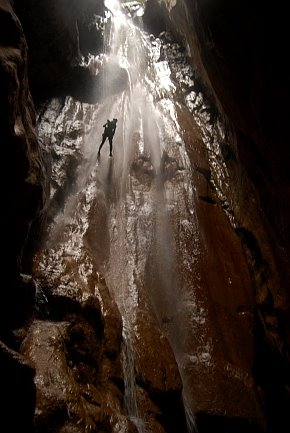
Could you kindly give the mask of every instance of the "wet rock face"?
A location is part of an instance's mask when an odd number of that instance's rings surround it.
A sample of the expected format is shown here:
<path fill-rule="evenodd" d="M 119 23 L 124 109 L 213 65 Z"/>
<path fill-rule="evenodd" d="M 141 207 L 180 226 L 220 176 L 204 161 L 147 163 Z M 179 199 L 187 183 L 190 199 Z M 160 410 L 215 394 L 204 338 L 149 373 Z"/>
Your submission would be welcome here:
<path fill-rule="evenodd" d="M 186 42 L 201 84 L 205 85 L 207 94 L 215 103 L 235 128 L 235 135 L 233 147 L 238 146 L 239 160 L 258 192 L 262 207 L 269 224 L 269 229 L 278 243 L 289 252 L 289 227 L 285 223 L 289 216 L 283 204 L 284 198 L 289 192 L 289 173 L 287 162 L 289 154 L 287 121 L 289 112 L 288 103 L 290 89 L 285 74 L 287 70 L 285 56 L 287 36 L 287 26 L 285 22 L 286 11 L 282 8 L 273 9 L 270 5 L 261 5 L 257 2 L 231 2 L 226 0 L 190 1 L 159 1 L 148 0 L 144 18 L 147 30 L 157 35 L 167 29 L 172 30 L 174 34 Z"/>
<path fill-rule="evenodd" d="M 285 13 L 284 9 L 274 9 L 269 5 L 251 4 L 221 0 L 217 1 L 180 1 L 169 10 L 172 21 L 189 45 L 194 62 L 197 66 L 201 78 L 229 120 L 234 125 L 239 161 L 257 191 L 266 220 L 267 229 L 273 238 L 272 248 L 275 248 L 275 242 L 289 252 L 289 227 L 282 221 L 289 220 L 289 215 L 283 204 L 284 198 L 289 192 L 289 172 L 287 163 L 289 152 L 287 144 L 288 131 L 286 126 L 289 110 L 287 102 L 289 98 L 289 86 L 285 77 L 286 66 L 284 53 L 287 38 L 284 20 Z M 281 265 L 287 273 L 287 262 L 280 259 Z M 246 221 L 246 215 L 238 216 Z M 285 283 L 281 282 L 283 289 L 285 293 Z"/>
<path fill-rule="evenodd" d="M 289 172 L 288 167 L 289 153 L 287 120 L 289 116 L 289 84 L 285 74 L 287 70 L 285 53 L 287 37 L 286 11 L 282 8 L 274 8 L 270 5 L 257 2 L 235 2 L 224 0 L 192 1 L 176 1 L 150 2 L 161 19 L 151 23 L 151 14 L 149 6 L 147 12 L 147 26 L 155 35 L 164 29 L 164 14 L 171 19 L 171 24 L 165 24 L 186 41 L 200 82 L 207 89 L 205 94 L 217 106 L 220 114 L 229 128 L 224 155 L 230 189 L 222 183 L 217 187 L 225 198 L 224 207 L 232 220 L 243 243 L 254 283 L 257 306 L 254 331 L 255 341 L 255 378 L 260 389 L 266 408 L 270 430 L 288 431 L 289 425 L 286 407 L 289 403 L 289 357 L 290 338 L 289 325 L 290 292 L 288 283 L 289 277 L 289 225 L 284 222 L 289 220 L 289 209 L 285 209 L 285 199 L 289 194 Z M 212 167 L 213 177 L 216 168 Z"/>
<path fill-rule="evenodd" d="M 289 220 L 289 215 L 283 204 L 284 198 L 289 192 L 289 171 L 286 162 L 289 157 L 287 121 L 289 111 L 288 102 L 290 90 L 285 74 L 287 69 L 285 57 L 287 34 L 284 8 L 273 8 L 268 4 L 263 6 L 257 2 L 247 4 L 246 3 L 222 1 L 208 1 L 186 2 L 191 18 L 191 25 L 196 30 L 195 40 L 193 36 L 188 37 L 194 59 L 199 56 L 204 69 L 204 79 L 208 81 L 227 116 L 234 125 L 236 130 L 239 159 L 258 192 L 262 207 L 274 239 L 273 244 L 277 243 L 288 251 L 290 247 L 289 227 L 282 221 Z M 280 260 L 282 266 L 287 268 L 283 272 L 287 272 L 288 263 Z M 281 284 L 285 290 L 285 284 L 281 280 Z"/>
<path fill-rule="evenodd" d="M 148 30 L 157 35 L 168 28 L 176 35 L 186 40 L 202 93 L 215 105 L 232 132 L 228 134 L 222 150 L 226 170 L 219 166 L 229 180 L 230 189 L 215 177 L 217 160 L 211 153 L 210 160 L 212 178 L 224 201 L 223 205 L 244 245 L 254 284 L 258 315 L 254 318 L 255 356 L 255 378 L 267 407 L 270 429 L 274 430 L 279 422 L 279 428 L 284 431 L 283 421 L 288 427 L 286 406 L 290 395 L 285 391 L 288 386 L 289 358 L 289 289 L 285 282 L 289 277 L 289 234 L 284 222 L 289 219 L 289 214 L 284 205 L 285 198 L 289 193 L 288 148 L 286 144 L 288 132 L 285 126 L 289 111 L 287 104 L 289 97 L 289 86 L 285 77 L 285 45 L 287 30 L 284 21 L 285 12 L 281 8 L 273 10 L 269 5 L 223 1 L 174 1 L 155 2 L 149 0 L 145 17 Z M 160 19 L 151 19 L 151 13 L 153 9 Z M 273 110 L 278 104 L 282 111 Z M 202 198 L 210 204 L 208 196 Z M 166 22 L 166 16 L 172 20 Z"/>
<path fill-rule="evenodd" d="M 121 421 L 123 417 L 121 413 L 121 392 L 113 381 L 122 383 L 121 369 L 112 376 L 109 363 L 104 364 L 104 348 L 102 342 L 104 335 L 99 327 L 94 328 L 93 323 L 79 315 L 67 317 L 68 321 L 59 321 L 53 322 L 45 320 L 35 321 L 30 329 L 21 350 L 25 355 L 36 366 L 36 373 L 35 380 L 37 392 L 35 422 L 37 429 L 43 432 L 54 430 L 55 432 L 74 431 L 84 432 L 101 426 L 105 429 L 110 428 L 119 420 Z M 94 313 L 98 314 L 98 310 L 94 307 Z"/>
<path fill-rule="evenodd" d="M 178 369 L 178 367 L 171 348 L 167 340 L 157 327 L 154 326 L 142 318 L 138 319 L 138 332 L 139 338 L 134 345 L 136 352 L 136 370 L 137 374 L 136 381 L 139 386 L 137 397 L 142 413 L 142 417 L 146 420 L 152 431 L 164 431 L 167 433 L 173 433 L 177 430 L 181 433 L 186 431 L 184 411 L 182 404 L 182 383 Z M 156 356 L 156 352 L 160 352 L 157 360 Z M 151 408 L 148 403 L 151 399 Z M 159 429 L 161 424 L 164 430 Z"/>
<path fill-rule="evenodd" d="M 121 361 L 122 322 L 118 309 L 112 300 L 102 278 L 98 277 L 89 256 L 84 255 L 79 259 L 88 264 L 88 282 L 84 283 L 75 263 L 68 258 L 67 253 L 64 251 L 58 255 L 58 265 L 55 267 L 48 257 L 37 257 L 36 260 L 44 260 L 50 272 L 45 278 L 36 268 L 36 274 L 39 278 L 37 288 L 34 318 L 21 345 L 21 353 L 35 368 L 36 403 L 35 420 L 37 431 L 46 432 L 68 432 L 75 431 L 81 433 L 91 430 L 114 431 L 117 425 L 123 425 L 127 432 L 133 431 L 131 424 L 123 412 L 122 399 L 124 385 Z"/>

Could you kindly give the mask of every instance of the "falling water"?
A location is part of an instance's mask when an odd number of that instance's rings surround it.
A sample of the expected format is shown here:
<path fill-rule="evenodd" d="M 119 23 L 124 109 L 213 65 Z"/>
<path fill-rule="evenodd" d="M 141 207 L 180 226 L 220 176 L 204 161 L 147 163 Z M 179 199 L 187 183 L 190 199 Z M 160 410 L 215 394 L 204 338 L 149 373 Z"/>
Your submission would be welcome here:
<path fill-rule="evenodd" d="M 129 415 L 135 420 L 139 433 L 145 432 L 145 426 L 140 421 L 135 393 L 134 348 L 132 344 L 133 328 L 138 313 L 139 291 L 145 280 L 149 298 L 154 310 L 155 316 L 162 329 L 164 322 L 171 323 L 164 331 L 172 345 L 178 363 L 183 363 L 182 354 L 185 349 L 179 345 L 184 339 L 186 325 L 179 312 L 184 307 L 176 276 L 174 237 L 169 215 L 176 204 L 173 187 L 168 185 L 171 180 L 181 175 L 190 165 L 185 151 L 178 124 L 173 99 L 175 87 L 170 78 L 170 71 L 167 63 L 158 61 L 160 53 L 160 41 L 150 39 L 125 16 L 116 0 L 108 0 L 106 4 L 113 14 L 113 24 L 110 42 L 110 56 L 128 71 L 130 89 L 110 105 L 110 115 L 118 118 L 118 128 L 115 139 L 114 166 L 115 179 L 110 181 L 116 182 L 115 192 L 111 198 L 111 227 L 110 256 L 104 270 L 107 282 L 114 295 L 126 325 L 124 353 L 126 390 L 125 395 Z M 184 399 L 188 428 L 188 432 L 195 432 L 195 425 L 191 397 L 184 382 Z M 193 200 L 193 190 L 189 183 L 187 200 Z M 147 269 L 148 265 L 148 254 L 150 250 L 153 257 L 151 269 Z M 185 379 L 181 369 L 181 377 Z M 182 325 L 185 329 L 178 329 Z"/>
<path fill-rule="evenodd" d="M 199 235 L 194 205 L 195 191 L 191 181 L 191 167 L 177 118 L 177 108 L 174 96 L 175 86 L 171 80 L 168 62 L 159 60 L 161 42 L 142 32 L 124 12 L 117 0 L 105 0 L 111 15 L 110 31 L 106 32 L 106 44 L 110 47 L 104 62 L 119 65 L 128 72 L 129 88 L 117 95 L 110 95 L 110 84 L 114 76 L 114 68 L 110 68 L 104 79 L 102 102 L 90 108 L 68 99 L 63 111 L 74 112 L 78 122 L 84 123 L 85 137 L 81 138 L 79 143 L 74 140 L 74 150 L 67 144 L 67 154 L 77 151 L 79 157 L 76 175 L 61 212 L 55 214 L 47 247 L 52 249 L 51 262 L 57 257 L 57 248 L 69 250 L 70 254 L 77 256 L 89 223 L 88 213 L 93 201 L 97 200 L 98 205 L 94 217 L 97 229 L 94 234 L 95 260 L 99 272 L 103 275 L 123 317 L 123 358 L 125 382 L 125 399 L 128 415 L 135 424 L 139 433 L 147 433 L 146 427 L 140 416 L 136 399 L 134 337 L 134 328 L 138 315 L 141 295 L 152 308 L 156 322 L 169 340 L 177 361 L 183 383 L 183 395 L 189 433 L 195 433 L 194 402 L 187 383 L 187 365 L 194 362 L 197 352 L 200 360 L 208 365 L 210 360 L 211 341 L 203 341 L 190 354 L 191 340 L 187 329 L 198 330 L 202 336 L 206 311 L 198 304 L 189 278 L 194 273 L 197 286 L 199 277 L 196 264 L 199 253 Z M 104 122 L 114 117 L 118 119 L 117 130 L 114 138 L 113 159 L 108 158 L 108 143 L 104 145 L 99 163 L 96 158 Z M 54 129 L 64 119 L 54 118 Z M 145 288 L 147 293 L 140 293 Z"/>
<path fill-rule="evenodd" d="M 131 420 L 136 426 L 139 433 L 147 433 L 145 423 L 139 413 L 137 402 L 136 392 L 135 377 L 135 367 L 134 346 L 132 340 L 132 332 L 130 324 L 127 321 L 125 316 L 123 319 L 123 339 L 122 356 L 124 375 L 124 400 L 127 411 L 129 416 Z"/>
<path fill-rule="evenodd" d="M 148 42 L 142 33 L 123 13 L 117 1 L 107 1 L 107 5 L 114 16 L 110 46 L 110 56 L 128 71 L 130 88 L 112 107 L 112 115 L 118 118 L 118 129 L 115 139 L 115 163 L 114 170 L 116 178 L 120 180 L 118 188 L 116 184 L 115 196 L 111 196 L 111 207 L 110 212 L 112 216 L 110 255 L 109 262 L 104 271 L 107 283 L 113 292 L 123 318 L 123 362 L 125 385 L 125 402 L 130 419 L 134 422 L 139 433 L 146 433 L 146 427 L 139 415 L 136 394 L 135 375 L 134 334 L 133 327 L 136 320 L 135 316 L 138 312 L 138 279 L 144 278 L 146 258 L 143 253 L 147 251 L 148 243 L 145 233 L 152 233 L 152 221 L 148 220 L 148 215 L 152 215 L 155 199 L 150 189 L 144 193 L 143 188 L 139 189 L 137 185 L 133 186 L 130 171 L 132 166 L 143 176 L 146 163 L 150 182 L 154 182 L 154 177 L 160 177 L 161 152 L 160 133 L 160 126 L 162 122 L 162 114 L 156 108 L 154 104 L 154 97 L 148 91 L 149 86 L 145 81 L 147 77 L 143 72 L 153 60 L 148 49 Z M 117 194 L 121 199 L 114 202 Z"/>

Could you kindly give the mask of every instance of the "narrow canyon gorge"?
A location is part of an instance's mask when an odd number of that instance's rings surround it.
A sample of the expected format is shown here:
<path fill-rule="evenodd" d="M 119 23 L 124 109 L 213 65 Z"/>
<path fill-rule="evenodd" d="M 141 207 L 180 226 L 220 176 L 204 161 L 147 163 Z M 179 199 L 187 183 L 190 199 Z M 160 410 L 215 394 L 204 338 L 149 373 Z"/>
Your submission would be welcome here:
<path fill-rule="evenodd" d="M 290 188 L 288 120 L 289 116 L 288 33 L 286 7 L 256 0 L 0 0 L 0 139 L 4 156 L 3 182 L 4 246 L 1 257 L 3 282 L 0 303 L 0 430 L 4 433 L 210 433 L 288 433 L 290 400 L 290 208 L 288 204 Z M 105 122 L 116 117 L 117 125 L 113 141 L 113 154 L 110 158 L 108 141 L 97 156 Z"/>

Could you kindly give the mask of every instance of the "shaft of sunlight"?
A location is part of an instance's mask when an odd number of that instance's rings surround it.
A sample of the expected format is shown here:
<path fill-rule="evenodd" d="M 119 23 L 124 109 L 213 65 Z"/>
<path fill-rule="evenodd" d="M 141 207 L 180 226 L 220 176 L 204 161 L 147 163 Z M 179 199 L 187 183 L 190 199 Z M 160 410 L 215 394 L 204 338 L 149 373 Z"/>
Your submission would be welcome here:
<path fill-rule="evenodd" d="M 128 91 L 123 92 L 121 97 L 111 100 L 110 109 L 104 109 L 119 118 L 115 141 L 114 178 L 110 177 L 109 182 L 115 182 L 115 191 L 114 200 L 110 203 L 111 227 L 110 256 L 104 271 L 106 279 L 121 312 L 126 329 L 123 346 L 125 383 L 126 387 L 125 394 L 128 413 L 135 424 L 139 433 L 146 433 L 145 427 L 139 415 L 135 386 L 134 357 L 134 348 L 132 344 L 140 297 L 139 288 L 147 285 L 156 318 L 162 329 L 163 323 L 169 323 L 165 332 L 172 346 L 177 362 L 182 362 L 182 341 L 186 332 L 186 324 L 176 313 L 183 301 L 176 276 L 176 262 L 173 230 L 168 212 L 168 196 L 175 194 L 167 189 L 164 170 L 174 158 L 165 156 L 172 152 L 169 144 L 176 139 L 180 142 L 179 129 L 174 106 L 171 101 L 175 87 L 170 78 L 170 70 L 166 61 L 160 61 L 160 43 L 142 32 L 124 13 L 118 0 L 106 0 L 106 4 L 112 15 L 112 33 L 110 39 L 110 61 L 116 62 L 127 71 L 130 85 Z M 192 399 L 186 383 L 186 377 L 181 370 L 184 387 L 183 397 L 188 429 L 188 433 L 194 433 L 195 427 Z M 103 184 L 108 184 L 107 173 L 109 169 L 104 163 L 99 169 L 99 175 L 103 177 Z M 187 163 L 185 154 L 176 155 L 183 163 Z M 153 255 L 153 263 L 148 268 L 149 255 Z"/>

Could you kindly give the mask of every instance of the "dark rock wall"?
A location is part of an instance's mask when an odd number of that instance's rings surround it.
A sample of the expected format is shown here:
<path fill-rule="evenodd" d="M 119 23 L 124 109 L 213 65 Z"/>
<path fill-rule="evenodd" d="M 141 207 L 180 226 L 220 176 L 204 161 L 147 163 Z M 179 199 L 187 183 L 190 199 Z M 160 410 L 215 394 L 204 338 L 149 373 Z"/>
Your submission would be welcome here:
<path fill-rule="evenodd" d="M 89 69 L 80 66 L 81 56 L 86 56 L 90 53 L 95 54 L 103 48 L 102 39 L 102 28 L 99 17 L 103 15 L 104 11 L 103 2 L 90 0 L 84 2 L 63 0 L 55 1 L 44 0 L 40 1 L 30 0 L 14 0 L 14 9 L 20 20 L 24 30 L 29 48 L 29 65 L 30 89 L 36 103 L 53 96 L 71 95 L 84 99 L 94 99 L 93 91 L 97 81 L 96 77 L 90 73 Z M 93 25 L 95 21 L 100 23 L 99 27 Z"/>
<path fill-rule="evenodd" d="M 96 102 L 101 96 L 101 75 L 90 69 L 87 62 L 89 56 L 98 54 L 105 51 L 103 36 L 103 21 L 105 8 L 102 0 L 86 0 L 85 2 L 64 0 L 58 1 L 43 0 L 39 2 L 34 0 L 14 0 L 14 9 L 22 24 L 29 48 L 29 55 L 28 70 L 30 85 L 30 90 L 35 104 L 37 108 L 46 100 L 52 97 L 63 97 L 70 95 L 81 101 L 92 103 Z M 123 69 L 115 66 L 116 73 L 115 80 L 112 84 L 112 91 L 116 91 L 127 83 L 127 76 Z"/>
<path fill-rule="evenodd" d="M 13 11 L 9 2 L 0 1 L 0 10 L 0 140 L 4 166 L 2 172 L 3 198 L 2 206 L 3 212 L 2 267 L 3 283 L 0 298 L 0 337 L 2 341 L 0 345 L 1 383 L 1 430 L 5 431 L 8 425 L 12 433 L 23 429 L 32 432 L 35 402 L 34 369 L 26 359 L 18 354 L 21 334 L 12 336 L 12 330 L 26 324 L 32 309 L 35 288 L 32 280 L 21 275 L 21 265 L 23 248 L 33 221 L 40 216 L 45 205 L 47 188 L 46 171 L 41 147 L 37 141 L 35 112 L 33 102 L 29 91 L 27 71 L 27 56 L 28 50 L 24 34 L 19 20 Z"/>
<path fill-rule="evenodd" d="M 289 255 L 290 251 L 289 212 L 286 202 L 289 195 L 289 177 L 288 160 L 289 156 L 288 119 L 289 83 L 287 77 L 287 51 L 288 29 L 284 18 L 288 15 L 284 6 L 275 7 L 268 2 L 253 1 L 203 0 L 156 1 L 149 0 L 145 17 L 148 30 L 156 34 L 166 29 L 173 31 L 189 48 L 189 53 L 196 70 L 196 77 L 209 101 L 216 106 L 228 130 L 227 149 L 225 160 L 230 180 L 230 189 L 225 185 L 219 185 L 220 191 L 226 198 L 224 205 L 237 233 L 241 237 L 247 257 L 255 289 L 256 305 L 256 346 L 255 378 L 261 392 L 268 416 L 269 430 L 283 432 L 289 429 L 287 410 L 289 403 L 289 303 L 290 299 L 289 282 Z"/>
<path fill-rule="evenodd" d="M 3 291 L 2 295 L 7 303 L 1 301 L 1 322 L 4 327 L 7 320 L 11 325 L 22 321 L 21 306 L 21 301 L 18 310 L 18 317 L 13 317 L 14 299 L 17 294 L 22 291 L 21 287 L 24 282 L 20 276 L 23 247 L 27 238 L 31 224 L 36 218 L 40 216 L 45 205 L 47 190 L 46 166 L 44 162 L 43 151 L 37 140 L 36 127 L 36 118 L 33 102 L 29 91 L 27 71 L 27 46 L 20 22 L 7 2 L 1 4 L 0 15 L 1 25 L 0 36 L 1 40 L 0 71 L 1 83 L 0 114 L 1 142 L 4 159 L 8 169 L 3 169 L 4 201 L 5 205 L 4 220 L 5 231 L 12 234 L 4 237 L 4 256 L 2 261 L 4 274 L 10 286 L 9 290 Z"/>

